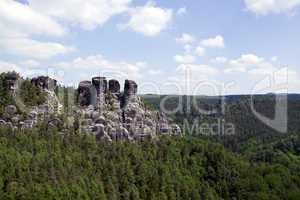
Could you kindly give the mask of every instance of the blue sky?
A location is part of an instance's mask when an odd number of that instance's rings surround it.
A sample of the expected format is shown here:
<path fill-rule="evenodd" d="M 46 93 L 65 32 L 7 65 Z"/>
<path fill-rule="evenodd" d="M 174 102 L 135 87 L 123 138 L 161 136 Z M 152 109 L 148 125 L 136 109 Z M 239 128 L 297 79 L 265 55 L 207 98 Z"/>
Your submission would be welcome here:
<path fill-rule="evenodd" d="M 0 71 L 15 70 L 26 76 L 34 76 L 38 74 L 44 74 L 55 77 L 62 83 L 76 87 L 79 81 L 98 75 L 118 79 L 122 82 L 126 78 L 135 80 L 140 84 L 140 93 L 189 94 L 206 94 L 210 95 L 279 92 L 300 93 L 299 67 L 300 36 L 300 0 L 228 0 L 224 1 L 216 0 L 174 0 L 170 1 L 154 0 L 54 0 L 50 1 L 36 0 L 19 1 L 9 0 L 1 0 L 0 5 Z"/>

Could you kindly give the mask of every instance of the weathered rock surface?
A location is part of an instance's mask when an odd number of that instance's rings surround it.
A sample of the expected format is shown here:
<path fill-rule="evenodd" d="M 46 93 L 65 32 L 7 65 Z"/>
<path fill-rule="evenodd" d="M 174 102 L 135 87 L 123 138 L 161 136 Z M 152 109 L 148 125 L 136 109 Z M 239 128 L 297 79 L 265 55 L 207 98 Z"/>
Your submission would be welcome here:
<path fill-rule="evenodd" d="M 90 81 L 81 81 L 77 90 L 77 101 L 80 107 L 75 107 L 73 111 L 73 115 L 68 117 L 74 118 L 71 126 L 83 133 L 95 135 L 97 140 L 106 141 L 138 141 L 156 139 L 160 134 L 175 135 L 181 135 L 181 130 L 179 126 L 175 124 L 171 124 L 166 116 L 162 113 L 152 111 L 148 110 L 141 99 L 137 94 L 138 86 L 133 80 L 126 80 L 124 84 L 124 90 L 122 93 L 120 83 L 115 79 L 107 81 L 105 77 L 95 77 Z M 62 130 L 66 130 L 66 123 L 70 123 L 63 121 L 58 117 L 61 105 L 55 92 L 57 85 L 56 81 L 48 77 L 40 76 L 31 80 L 31 82 L 47 93 L 47 102 L 43 105 L 32 107 L 25 116 L 20 114 L 16 106 L 10 105 L 5 108 L 5 112 L 3 116 L 0 120 L 0 125 L 14 128 L 29 129 L 36 127 L 41 122 L 47 125 L 47 129 Z M 12 82 L 17 82 L 17 77 L 12 76 L 8 79 Z"/>
<path fill-rule="evenodd" d="M 31 81 L 32 83 L 38 87 L 42 88 L 40 89 L 45 89 L 53 91 L 57 88 L 57 81 L 47 76 L 38 76 L 40 77 L 33 78 Z"/>
<path fill-rule="evenodd" d="M 175 124 L 170 124 L 166 116 L 162 113 L 158 113 L 147 110 L 141 99 L 137 94 L 138 86 L 133 80 L 126 80 L 124 86 L 124 92 L 120 93 L 120 83 L 116 80 L 109 80 L 108 85 L 108 91 L 107 88 L 107 80 L 103 77 L 98 77 L 92 79 L 92 84 L 88 81 L 80 82 L 78 89 L 78 96 L 81 98 L 79 102 L 81 109 L 81 130 L 86 133 L 94 134 L 98 140 L 117 141 L 115 140 L 138 141 L 151 139 L 155 139 L 159 134 L 181 135 L 181 130 L 179 126 Z M 92 99 L 96 99 L 97 103 L 93 103 Z M 97 93 L 89 92 L 94 90 L 98 91 Z M 100 107 L 96 105 L 102 105 Z"/>

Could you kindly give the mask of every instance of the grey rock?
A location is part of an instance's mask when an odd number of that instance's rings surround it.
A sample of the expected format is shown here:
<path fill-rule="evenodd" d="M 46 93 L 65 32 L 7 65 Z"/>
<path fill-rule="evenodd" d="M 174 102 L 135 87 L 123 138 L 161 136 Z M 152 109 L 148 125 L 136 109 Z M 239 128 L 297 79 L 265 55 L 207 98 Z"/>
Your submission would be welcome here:
<path fill-rule="evenodd" d="M 94 87 L 95 87 L 97 92 L 97 96 L 102 93 L 102 94 L 107 92 L 107 81 L 105 77 L 96 77 L 92 78 L 92 83 Z"/>
<path fill-rule="evenodd" d="M 120 85 L 119 81 L 112 79 L 113 80 L 109 80 L 109 91 L 113 94 L 120 94 Z"/>
<path fill-rule="evenodd" d="M 13 115 L 17 113 L 17 109 L 16 106 L 12 105 L 8 105 L 5 109 L 5 112 L 10 115 Z"/>
<path fill-rule="evenodd" d="M 137 92 L 138 87 L 135 81 L 131 80 L 125 80 L 124 90 L 124 94 L 128 96 L 130 95 L 134 95 L 138 93 Z"/>
<path fill-rule="evenodd" d="M 12 118 L 11 119 L 12 123 L 14 124 L 18 124 L 19 120 L 19 118 L 20 117 L 16 116 Z"/>
<path fill-rule="evenodd" d="M 92 119 L 95 120 L 99 118 L 100 117 L 100 113 L 96 111 L 92 112 Z"/>
<path fill-rule="evenodd" d="M 91 105 L 92 101 L 92 83 L 89 81 L 81 81 L 77 90 L 78 92 L 78 97 L 77 95 L 78 102 L 80 106 L 87 106 Z"/>
<path fill-rule="evenodd" d="M 0 126 L 6 125 L 6 121 L 2 119 L 0 119 Z"/>
<path fill-rule="evenodd" d="M 36 120 L 38 116 L 38 113 L 36 111 L 33 111 L 29 112 L 27 116 L 29 120 Z"/>
<path fill-rule="evenodd" d="M 58 118 L 53 118 L 55 119 L 51 119 L 48 123 L 48 128 L 56 128 L 61 129 L 63 126 L 63 121 Z"/>
<path fill-rule="evenodd" d="M 53 91 L 57 88 L 57 82 L 56 80 L 51 78 L 47 76 L 41 76 L 31 79 L 31 82 L 38 87 L 42 88 L 40 89 L 45 89 Z"/>
<path fill-rule="evenodd" d="M 102 124 L 106 125 L 107 123 L 107 121 L 104 116 L 101 116 L 99 117 L 95 120 L 96 125 L 97 124 Z"/>
<path fill-rule="evenodd" d="M 12 91 L 16 90 L 17 84 L 18 79 L 20 78 L 18 74 L 15 72 L 9 72 L 4 74 L 5 82 L 7 83 L 8 89 Z"/>

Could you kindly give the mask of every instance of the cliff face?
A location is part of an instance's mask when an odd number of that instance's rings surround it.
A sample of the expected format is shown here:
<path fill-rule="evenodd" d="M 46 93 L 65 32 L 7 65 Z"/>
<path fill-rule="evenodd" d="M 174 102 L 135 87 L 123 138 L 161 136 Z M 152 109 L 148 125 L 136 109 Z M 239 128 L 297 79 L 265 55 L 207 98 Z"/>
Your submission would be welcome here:
<path fill-rule="evenodd" d="M 80 120 L 80 126 L 82 131 L 96 135 L 97 139 L 102 140 L 129 140 L 127 141 L 150 139 L 155 139 L 159 134 L 181 135 L 181 131 L 178 125 L 174 124 L 170 124 L 166 116 L 162 113 L 151 111 L 147 109 L 141 99 L 137 94 L 138 86 L 133 80 L 126 80 L 124 86 L 124 91 L 120 92 L 120 83 L 116 80 L 111 80 L 107 81 L 105 77 L 96 77 L 89 81 L 84 81 L 79 84 L 77 97 L 80 108 L 78 113 Z"/>
<path fill-rule="evenodd" d="M 114 79 L 107 81 L 105 77 L 95 77 L 90 81 L 81 81 L 77 89 L 77 100 L 78 106 L 74 107 L 72 113 L 67 116 L 69 120 L 65 122 L 59 119 L 63 108 L 55 92 L 57 88 L 57 84 L 56 80 L 43 76 L 35 78 L 31 79 L 30 83 L 38 88 L 46 94 L 46 100 L 43 104 L 22 109 L 18 106 L 12 105 L 7 106 L 5 115 L 0 120 L 0 125 L 4 125 L 9 126 L 15 129 L 28 129 L 33 128 L 41 122 L 47 123 L 49 128 L 58 128 L 63 133 L 65 128 L 73 128 L 85 134 L 93 134 L 98 140 L 117 141 L 121 140 L 132 141 L 138 141 L 148 139 L 156 139 L 158 135 L 162 134 L 173 135 L 181 135 L 181 130 L 178 125 L 170 123 L 167 117 L 162 113 L 148 110 L 142 100 L 137 94 L 138 86 L 133 80 L 125 80 L 124 89 L 121 93 L 120 83 Z M 18 90 L 15 83 L 19 78 L 12 77 L 8 82 L 15 99 L 17 100 Z"/>

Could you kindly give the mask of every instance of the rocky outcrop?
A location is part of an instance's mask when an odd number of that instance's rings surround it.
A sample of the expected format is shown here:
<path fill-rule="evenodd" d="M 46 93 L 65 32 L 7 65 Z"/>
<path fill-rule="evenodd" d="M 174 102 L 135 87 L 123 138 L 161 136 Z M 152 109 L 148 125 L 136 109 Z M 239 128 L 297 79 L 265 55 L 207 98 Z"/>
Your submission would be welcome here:
<path fill-rule="evenodd" d="M 46 101 L 41 105 L 32 106 L 24 108 L 22 102 L 18 103 L 16 100 L 18 106 L 20 110 L 19 111 L 15 105 L 10 105 L 6 106 L 5 111 L 2 117 L 0 125 L 10 126 L 13 128 L 28 129 L 33 128 L 37 126 L 39 122 L 46 120 L 51 120 L 50 116 L 54 115 L 59 114 L 62 106 L 59 101 L 55 91 L 57 87 L 57 81 L 45 76 L 41 76 L 31 79 L 31 83 L 40 88 L 46 95 Z M 12 94 L 14 99 L 18 88 L 16 87 L 17 83 L 21 84 L 24 80 L 15 73 L 6 73 L 5 76 L 6 80 L 6 84 L 8 84 L 13 90 Z M 21 100 L 18 98 L 19 102 Z M 22 106 L 20 109 L 20 105 Z"/>
<path fill-rule="evenodd" d="M 9 72 L 4 74 L 5 80 L 6 83 L 9 90 L 13 91 L 17 89 L 17 81 L 20 77 L 19 76 L 16 72 Z"/>
<path fill-rule="evenodd" d="M 159 113 L 147 110 L 141 98 L 137 94 L 138 86 L 133 80 L 126 80 L 124 86 L 124 91 L 120 92 L 120 83 L 116 80 L 109 80 L 107 90 L 107 80 L 103 77 L 99 77 L 92 80 L 92 84 L 88 81 L 84 81 L 80 83 L 78 89 L 79 103 L 81 107 L 80 128 L 81 131 L 87 133 L 94 134 L 98 140 L 103 140 L 112 141 L 116 140 L 137 141 L 157 138 L 159 134 L 181 135 L 181 131 L 178 125 L 174 124 L 171 124 L 167 117 L 163 113 Z M 95 104 L 92 99 L 96 99 Z M 95 93 L 92 91 L 98 91 Z"/>
<path fill-rule="evenodd" d="M 114 80 L 109 80 L 109 92 L 113 94 L 119 95 L 120 93 L 120 85 L 119 81 L 112 79 Z"/>
<path fill-rule="evenodd" d="M 53 91 L 57 88 L 57 81 L 47 76 L 41 76 L 31 79 L 31 82 L 36 86 L 41 88 L 41 89 Z"/>
<path fill-rule="evenodd" d="M 92 83 L 89 81 L 83 81 L 81 82 L 80 82 L 77 90 L 78 92 L 78 97 L 77 97 L 79 105 L 82 106 L 87 106 L 91 104 L 92 102 Z"/>
<path fill-rule="evenodd" d="M 31 80 L 31 82 L 42 90 L 47 94 L 47 101 L 42 105 L 30 107 L 27 111 L 26 115 L 20 113 L 15 105 L 10 105 L 5 108 L 5 112 L 0 120 L 0 126 L 7 126 L 12 128 L 29 129 L 36 127 L 41 122 L 47 126 L 47 130 L 53 129 L 62 130 L 62 134 L 65 128 L 67 123 L 75 129 L 87 134 L 91 134 L 95 136 L 97 140 L 110 141 L 140 141 L 144 140 L 157 139 L 159 135 L 165 134 L 170 135 L 181 135 L 181 131 L 179 126 L 171 123 L 167 116 L 162 113 L 152 111 L 147 109 L 142 100 L 137 94 L 138 90 L 138 85 L 133 80 L 126 80 L 124 84 L 124 89 L 122 93 L 119 81 L 113 79 L 108 81 L 105 77 L 95 77 L 90 81 L 81 81 L 77 90 L 77 97 L 78 107 L 74 107 L 73 116 L 66 116 L 71 119 L 71 123 L 63 121 L 59 118 L 59 110 L 54 108 L 60 105 L 58 98 L 55 93 L 57 85 L 56 81 L 48 77 L 40 76 Z M 11 75 L 9 79 L 12 86 L 18 79 Z"/>

